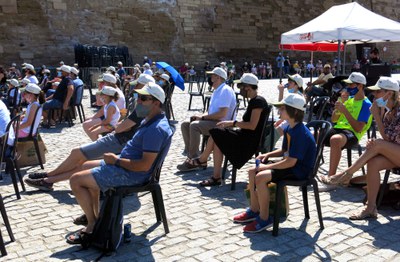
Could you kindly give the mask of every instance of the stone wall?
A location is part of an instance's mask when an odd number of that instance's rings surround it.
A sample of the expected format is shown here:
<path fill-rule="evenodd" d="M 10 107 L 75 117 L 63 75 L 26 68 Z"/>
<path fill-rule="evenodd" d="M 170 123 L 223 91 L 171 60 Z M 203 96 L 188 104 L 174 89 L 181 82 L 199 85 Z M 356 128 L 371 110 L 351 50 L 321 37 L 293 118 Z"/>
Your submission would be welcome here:
<path fill-rule="evenodd" d="M 0 17 L 1 25 L 0 44 L 1 64 L 31 62 L 36 65 L 45 64 L 55 64 L 62 59 L 68 64 L 74 62 L 74 44 L 107 45 L 124 45 L 128 47 L 134 62 L 141 62 L 144 54 L 155 60 L 164 60 L 176 65 L 186 62 L 200 66 L 207 59 L 213 63 L 221 59 L 232 59 L 240 63 L 244 59 L 258 61 L 271 61 L 276 55 L 281 34 L 312 19 L 333 5 L 346 3 L 350 1 L 336 0 L 317 1 L 311 0 L 295 1 L 263 0 L 135 0 L 94 0 L 0 0 Z M 395 20 L 400 19 L 400 1 L 384 0 L 366 0 L 359 3 L 376 12 Z M 399 44 L 387 43 L 378 45 L 378 47 L 388 46 L 388 52 L 384 55 L 391 60 L 399 58 Z M 310 57 L 308 53 L 288 53 L 301 59 Z M 348 47 L 348 59 L 354 59 L 355 47 Z M 335 54 L 326 54 L 320 56 L 330 60 Z"/>

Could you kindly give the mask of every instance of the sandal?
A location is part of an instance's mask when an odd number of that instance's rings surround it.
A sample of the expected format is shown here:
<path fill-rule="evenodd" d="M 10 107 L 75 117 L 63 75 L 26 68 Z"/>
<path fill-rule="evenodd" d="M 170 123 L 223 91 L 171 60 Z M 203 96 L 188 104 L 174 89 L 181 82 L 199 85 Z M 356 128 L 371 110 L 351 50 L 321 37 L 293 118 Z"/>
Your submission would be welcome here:
<path fill-rule="evenodd" d="M 80 225 L 87 226 L 88 222 L 87 218 L 85 214 L 82 215 L 74 219 L 73 222 L 76 225 Z"/>
<path fill-rule="evenodd" d="M 69 244 L 73 245 L 78 244 L 82 244 L 83 238 L 89 237 L 92 234 L 81 230 L 80 230 L 76 232 L 67 236 L 66 238 L 66 242 Z"/>
<path fill-rule="evenodd" d="M 201 184 L 198 184 L 202 187 L 211 186 L 217 186 L 221 185 L 221 178 L 214 178 L 212 175 L 210 178 L 199 183 Z"/>
<path fill-rule="evenodd" d="M 330 177 L 326 175 L 321 175 L 319 176 L 319 180 L 323 183 L 330 185 L 337 185 L 348 186 L 353 174 L 352 174 L 345 172 L 343 174 L 339 175 L 330 176 Z"/>
<path fill-rule="evenodd" d="M 187 172 L 201 168 L 204 169 L 208 168 L 207 167 L 207 162 L 200 162 L 199 158 L 194 158 L 196 159 L 186 159 L 184 163 L 180 165 L 177 166 L 177 169 L 181 172 Z"/>
<path fill-rule="evenodd" d="M 361 213 L 351 215 L 349 218 L 351 220 L 362 220 L 370 218 L 375 219 L 377 218 L 377 210 L 375 207 L 374 210 L 371 212 L 370 212 L 365 209 L 360 212 Z"/>

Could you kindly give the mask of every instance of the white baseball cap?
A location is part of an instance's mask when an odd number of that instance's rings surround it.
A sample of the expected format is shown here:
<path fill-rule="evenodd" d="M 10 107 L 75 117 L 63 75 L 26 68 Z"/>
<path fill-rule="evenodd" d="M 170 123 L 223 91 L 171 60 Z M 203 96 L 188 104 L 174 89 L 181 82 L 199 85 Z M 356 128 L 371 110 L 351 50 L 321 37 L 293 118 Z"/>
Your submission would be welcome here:
<path fill-rule="evenodd" d="M 210 74 L 214 74 L 219 76 L 226 80 L 227 78 L 227 72 L 223 69 L 219 67 L 215 67 L 212 71 L 208 71 L 205 73 Z"/>
<path fill-rule="evenodd" d="M 143 66 L 143 67 L 148 68 L 150 67 L 149 63 L 145 63 Z"/>
<path fill-rule="evenodd" d="M 17 79 L 10 79 L 6 81 L 9 82 L 12 86 L 17 87 L 20 85 Z"/>
<path fill-rule="evenodd" d="M 238 80 L 234 80 L 234 83 L 241 84 L 247 84 L 254 85 L 258 85 L 258 77 L 251 73 L 244 73 L 240 79 Z"/>
<path fill-rule="evenodd" d="M 52 83 L 52 85 L 57 86 L 61 83 L 59 82 L 56 82 Z"/>
<path fill-rule="evenodd" d="M 101 91 L 100 91 L 97 93 L 103 94 L 109 96 L 114 96 L 117 91 L 116 89 L 110 86 L 104 86 Z"/>
<path fill-rule="evenodd" d="M 303 87 L 303 79 L 299 74 L 295 74 L 293 75 L 288 75 L 288 77 L 289 79 L 294 81 L 299 87 Z"/>
<path fill-rule="evenodd" d="M 37 85 L 32 83 L 29 83 L 26 87 L 21 89 L 21 92 L 27 92 L 35 94 L 39 94 L 41 92 L 41 88 Z"/>
<path fill-rule="evenodd" d="M 306 103 L 305 98 L 302 96 L 298 94 L 290 94 L 281 101 L 272 105 L 276 106 L 280 106 L 285 105 L 295 108 L 299 110 L 304 111 L 307 109 L 305 107 Z"/>
<path fill-rule="evenodd" d="M 117 80 L 115 76 L 109 73 L 104 73 L 100 79 L 98 79 L 98 82 L 105 82 L 103 81 L 111 83 L 116 84 Z"/>
<path fill-rule="evenodd" d="M 77 68 L 73 67 L 72 66 L 70 70 L 71 72 L 72 73 L 76 75 L 80 74 L 79 73 L 79 70 Z"/>
<path fill-rule="evenodd" d="M 31 83 L 29 79 L 27 78 L 25 78 L 21 80 L 21 83 L 23 83 L 27 84 Z"/>
<path fill-rule="evenodd" d="M 114 66 L 110 66 L 105 70 L 112 72 L 116 72 L 116 68 Z"/>
<path fill-rule="evenodd" d="M 71 69 L 70 66 L 66 65 L 62 65 L 61 67 L 57 68 L 57 70 L 62 71 L 69 73 L 71 73 Z"/>
<path fill-rule="evenodd" d="M 28 69 L 34 71 L 34 66 L 31 64 L 25 63 L 25 66 L 24 64 L 23 69 Z"/>
<path fill-rule="evenodd" d="M 162 73 L 160 77 L 165 80 L 168 81 L 169 81 L 170 77 L 170 76 L 164 73 L 163 74 Z"/>
<path fill-rule="evenodd" d="M 349 84 L 356 83 L 362 84 L 365 85 L 366 83 L 366 77 L 362 74 L 358 72 L 355 72 L 351 73 L 348 79 L 342 81 Z"/>
<path fill-rule="evenodd" d="M 138 78 L 135 80 L 129 83 L 132 85 L 137 85 L 135 84 L 139 83 L 143 85 L 145 85 L 149 83 L 155 83 L 155 79 L 151 76 L 147 74 L 140 74 Z"/>
<path fill-rule="evenodd" d="M 151 82 L 147 84 L 141 89 L 135 89 L 134 91 L 140 94 L 145 95 L 151 95 L 162 103 L 164 103 L 165 99 L 165 94 L 162 88 L 158 85 L 154 83 Z"/>
<path fill-rule="evenodd" d="M 120 61 L 118 61 L 117 63 L 118 65 L 122 65 L 124 64 Z"/>
<path fill-rule="evenodd" d="M 49 69 L 45 69 L 44 68 L 43 73 L 50 73 L 50 70 Z"/>
<path fill-rule="evenodd" d="M 398 92 L 399 90 L 399 82 L 394 79 L 390 77 L 381 76 L 375 85 L 367 87 L 370 90 L 377 90 L 384 89 L 386 90 Z"/>

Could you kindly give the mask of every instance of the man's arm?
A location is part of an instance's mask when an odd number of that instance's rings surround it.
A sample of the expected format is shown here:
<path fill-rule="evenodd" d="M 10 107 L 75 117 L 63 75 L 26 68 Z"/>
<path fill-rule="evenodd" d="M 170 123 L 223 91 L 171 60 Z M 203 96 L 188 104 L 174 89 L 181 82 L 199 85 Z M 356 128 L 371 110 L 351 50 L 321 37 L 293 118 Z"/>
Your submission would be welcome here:
<path fill-rule="evenodd" d="M 364 122 L 359 121 L 355 119 L 354 118 L 347 109 L 343 103 L 337 102 L 335 106 L 335 108 L 341 112 L 346 118 L 349 123 L 356 132 L 361 132 L 363 129 L 366 123 Z"/>
<path fill-rule="evenodd" d="M 118 156 L 112 153 L 105 153 L 104 156 L 104 160 L 106 164 L 116 165 L 117 161 L 119 166 L 130 171 L 139 172 L 146 172 L 150 170 L 150 169 L 157 157 L 158 153 L 150 152 L 143 152 L 143 156 L 142 159 L 134 160 L 123 158 L 118 158 Z"/>
<path fill-rule="evenodd" d="M 128 119 L 123 120 L 120 124 L 118 124 L 115 130 L 116 133 L 119 133 L 124 132 L 129 130 L 134 126 L 137 124 L 133 121 L 127 118 Z"/>
<path fill-rule="evenodd" d="M 69 85 L 68 87 L 67 85 L 67 95 L 64 102 L 63 107 L 64 110 L 67 110 L 69 105 L 70 100 L 72 97 L 74 91 L 74 87 L 73 85 Z"/>

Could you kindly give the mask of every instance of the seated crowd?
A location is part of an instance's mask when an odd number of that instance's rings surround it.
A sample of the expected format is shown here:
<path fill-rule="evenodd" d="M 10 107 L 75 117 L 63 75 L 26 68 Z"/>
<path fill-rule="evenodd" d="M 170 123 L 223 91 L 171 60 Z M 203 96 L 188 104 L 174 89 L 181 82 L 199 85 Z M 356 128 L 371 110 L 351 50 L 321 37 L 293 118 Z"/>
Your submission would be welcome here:
<path fill-rule="evenodd" d="M 32 173 L 24 180 L 30 186 L 49 192 L 57 182 L 69 180 L 71 188 L 84 213 L 73 222 L 86 225 L 81 231 L 68 237 L 67 241 L 73 244 L 80 243 L 82 235 L 91 233 L 99 214 L 99 194 L 111 188 L 126 185 L 140 185 L 149 181 L 157 157 L 173 133 L 164 112 L 168 88 L 173 82 L 168 72 L 154 69 L 152 61 L 145 61 L 143 69 L 137 65 L 132 76 L 128 75 L 119 61 L 117 69 L 111 65 L 98 81 L 95 105 L 101 108 L 81 125 L 92 142 L 73 149 L 68 157 L 54 170 L 47 172 Z M 347 185 L 353 174 L 365 164 L 368 168 L 367 176 L 368 198 L 367 207 L 361 211 L 351 215 L 350 219 L 377 218 L 376 201 L 380 182 L 379 171 L 400 166 L 396 153 L 400 148 L 400 111 L 399 84 L 391 78 L 381 77 L 375 86 L 366 87 L 366 78 L 361 73 L 353 72 L 343 83 L 347 86 L 342 91 L 342 98 L 335 103 L 331 119 L 334 125 L 326 137 L 325 145 L 330 147 L 328 174 L 317 177 L 320 181 L 319 188 L 325 191 L 332 189 L 338 185 Z M 208 167 L 209 156 L 213 153 L 213 173 L 211 177 L 201 182 L 199 186 L 216 186 L 222 183 L 222 164 L 224 155 L 234 168 L 241 169 L 257 152 L 269 111 L 269 104 L 259 93 L 259 79 L 252 73 L 244 73 L 240 79 L 235 81 L 243 98 L 249 100 L 248 105 L 241 121 L 236 120 L 238 102 L 233 88 L 227 84 L 230 76 L 223 65 L 207 72 L 211 81 L 212 93 L 208 112 L 192 116 L 181 124 L 186 160 L 176 167 L 181 173 Z M 237 223 L 245 223 L 244 231 L 252 233 L 261 231 L 271 226 L 273 220 L 269 212 L 269 194 L 268 183 L 289 179 L 294 180 L 305 179 L 312 172 L 317 155 L 314 135 L 303 123 L 308 101 L 315 96 L 326 95 L 322 86 L 332 77 L 329 65 L 325 65 L 318 79 L 304 87 L 303 78 L 298 74 L 288 75 L 288 85 L 279 85 L 279 102 L 273 105 L 278 108 L 280 118 L 274 125 L 276 133 L 283 137 L 282 148 L 255 157 L 262 164 L 247 171 L 250 191 L 250 208 L 232 219 Z M 23 102 L 27 105 L 26 113 L 20 125 L 19 137 L 25 137 L 30 131 L 31 126 L 37 130 L 41 117 L 32 125 L 34 112 L 40 107 L 44 125 L 53 126 L 57 119 L 47 113 L 51 109 L 68 109 L 77 86 L 82 85 L 77 68 L 63 65 L 56 69 L 61 73 L 51 81 L 47 71 L 43 70 L 43 77 L 37 80 L 33 65 L 25 64 L 25 77 L 18 80 L 18 74 L 7 82 L 4 97 L 0 103 L 0 123 L 9 123 L 11 110 L 19 110 L 14 106 Z M 365 151 L 355 163 L 343 172 L 337 173 L 342 150 L 358 144 L 371 125 L 374 118 L 382 138 L 368 141 Z M 366 88 L 372 91 L 375 97 L 373 104 L 365 95 Z M 6 71 L 0 69 L 0 83 L 8 77 Z M 208 140 L 203 150 L 199 150 L 201 137 Z M 51 89 L 56 88 L 45 98 L 46 88 Z M 282 157 L 275 162 L 270 160 L 275 157 Z M 285 96 L 285 89 L 290 93 Z M 132 112 L 127 110 L 132 105 Z"/>

